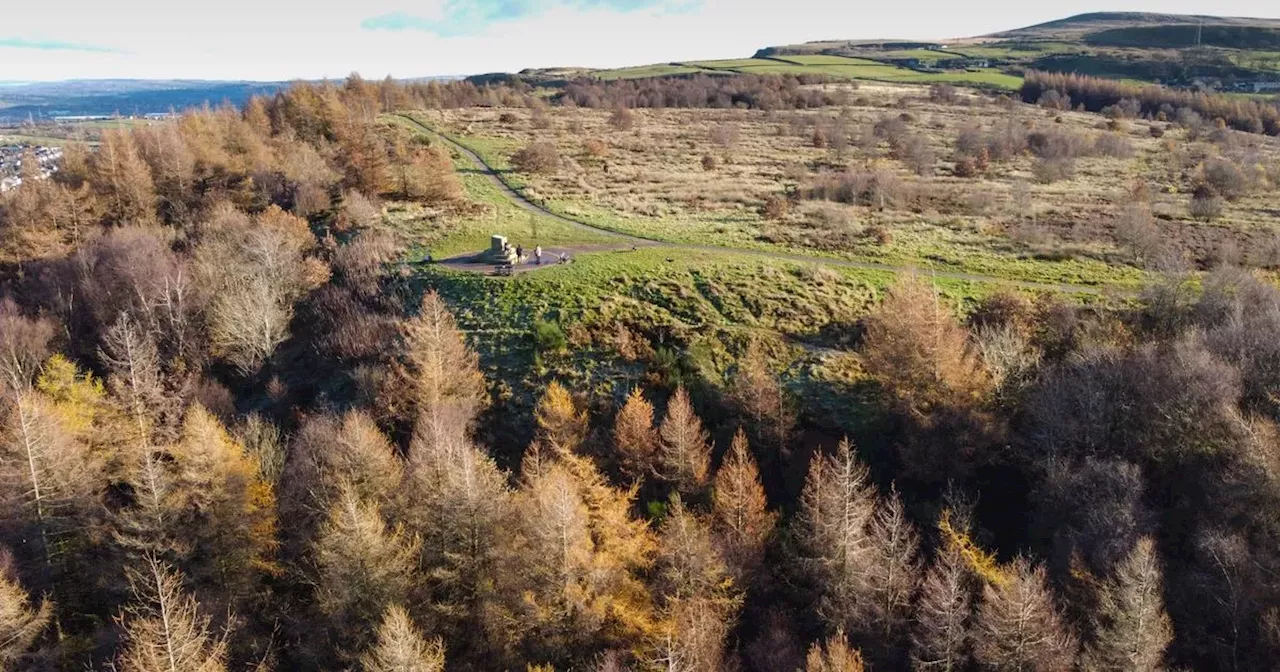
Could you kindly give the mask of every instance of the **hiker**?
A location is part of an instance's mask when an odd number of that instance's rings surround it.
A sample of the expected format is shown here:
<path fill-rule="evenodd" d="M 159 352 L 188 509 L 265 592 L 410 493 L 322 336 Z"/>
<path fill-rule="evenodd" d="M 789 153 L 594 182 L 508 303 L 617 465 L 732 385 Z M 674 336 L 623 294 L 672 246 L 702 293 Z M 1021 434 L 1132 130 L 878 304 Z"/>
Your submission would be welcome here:
<path fill-rule="evenodd" d="M 539 245 L 535 247 L 534 253 L 535 261 L 537 265 L 541 265 L 542 249 L 540 245 Z"/>
<path fill-rule="evenodd" d="M 516 249 L 517 263 L 522 263 L 524 258 L 524 252 L 522 244 L 521 245 L 517 245 Z"/>

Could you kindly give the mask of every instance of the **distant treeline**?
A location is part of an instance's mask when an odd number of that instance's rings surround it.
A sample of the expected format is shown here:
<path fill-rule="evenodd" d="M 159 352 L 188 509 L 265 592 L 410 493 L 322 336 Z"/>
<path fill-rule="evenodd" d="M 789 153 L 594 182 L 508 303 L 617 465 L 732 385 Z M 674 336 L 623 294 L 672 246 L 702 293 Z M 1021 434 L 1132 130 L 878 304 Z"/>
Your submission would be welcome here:
<path fill-rule="evenodd" d="M 842 93 L 815 89 L 808 86 L 831 81 L 828 77 L 812 75 L 745 75 L 723 76 L 695 75 L 608 81 L 583 78 L 560 84 L 561 90 L 551 97 L 553 104 L 595 108 L 702 108 L 801 109 L 839 104 Z M 534 102 L 533 87 L 518 75 L 506 76 L 486 76 L 453 82 L 435 82 L 395 87 L 420 107 L 435 108 L 451 108 L 473 106 L 531 106 Z"/>
<path fill-rule="evenodd" d="M 1099 112 L 1109 107 L 1136 108 L 1142 116 L 1174 118 L 1180 110 L 1189 110 L 1208 120 L 1222 120 L 1225 125 L 1234 129 L 1248 132 L 1280 135 L 1280 107 L 1256 100 L 1222 95 L 1171 89 L 1155 85 L 1141 85 L 1083 75 L 1029 71 L 1025 76 L 1021 94 L 1023 101 L 1036 103 L 1046 94 L 1052 91 L 1069 99 L 1072 106 L 1082 106 L 1086 111 Z"/>
<path fill-rule="evenodd" d="M 831 92 L 804 86 L 828 81 L 825 77 L 787 75 L 716 77 L 701 75 L 687 78 L 658 78 L 604 82 L 589 80 L 569 83 L 554 99 L 562 104 L 571 103 L 582 107 L 673 108 L 730 108 L 734 107 L 766 110 L 811 108 L 835 104 L 836 99 Z"/>

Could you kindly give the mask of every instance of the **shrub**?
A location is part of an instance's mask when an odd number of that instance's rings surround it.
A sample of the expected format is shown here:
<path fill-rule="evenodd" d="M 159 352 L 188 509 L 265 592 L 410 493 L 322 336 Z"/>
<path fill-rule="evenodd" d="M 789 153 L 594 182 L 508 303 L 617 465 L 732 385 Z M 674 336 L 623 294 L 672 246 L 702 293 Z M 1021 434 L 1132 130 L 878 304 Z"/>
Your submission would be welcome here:
<path fill-rule="evenodd" d="M 1032 168 L 1033 175 L 1038 182 L 1046 184 L 1058 181 L 1071 179 L 1075 173 L 1074 161 L 1069 158 L 1040 158 L 1035 161 Z"/>
<path fill-rule="evenodd" d="M 552 173 L 559 169 L 561 161 L 557 148 L 553 143 L 546 141 L 534 141 L 514 153 L 511 157 L 512 164 L 517 170 L 527 173 Z"/>
<path fill-rule="evenodd" d="M 1149 133 L 1152 138 L 1160 138 L 1164 136 L 1165 132 L 1164 128 L 1160 126 L 1156 125 L 1152 125 L 1149 129 Z"/>
<path fill-rule="evenodd" d="M 1043 131 L 1038 131 L 1028 134 L 1026 138 L 1027 146 L 1031 153 L 1037 157 L 1050 160 L 1075 158 L 1083 154 L 1085 146 L 1084 140 L 1077 134 L 1069 131 L 1058 129 Z"/>
<path fill-rule="evenodd" d="M 893 145 L 910 132 L 908 125 L 901 117 L 885 117 L 877 121 L 873 129 L 876 137 L 886 141 Z"/>
<path fill-rule="evenodd" d="M 828 139 L 825 133 L 821 127 L 815 127 L 811 140 L 812 145 L 816 148 L 821 149 L 827 148 L 828 144 Z"/>
<path fill-rule="evenodd" d="M 705 154 L 701 160 L 701 166 L 706 171 L 712 171 L 716 169 L 718 165 L 718 160 L 712 154 Z"/>
<path fill-rule="evenodd" d="M 867 229 L 867 234 L 878 246 L 886 246 L 892 243 L 892 234 L 890 230 L 883 225 L 878 224 L 872 226 Z"/>
<path fill-rule="evenodd" d="M 908 133 L 897 140 L 894 144 L 893 155 L 907 167 L 919 175 L 929 175 L 933 170 L 936 158 L 932 148 L 925 137 L 916 133 Z"/>
<path fill-rule="evenodd" d="M 904 189 L 899 179 L 891 172 L 886 170 L 870 171 L 858 171 L 851 170 L 840 173 L 828 173 L 819 175 L 805 193 L 805 197 L 817 200 L 825 200 L 857 205 L 867 205 L 883 208 L 893 205 L 903 196 Z"/>
<path fill-rule="evenodd" d="M 369 228 L 380 222 L 382 215 L 381 207 L 372 200 L 357 190 L 348 190 L 343 195 L 338 220 L 339 228 L 344 230 Z"/>
<path fill-rule="evenodd" d="M 294 213 L 305 218 L 328 211 L 332 205 L 328 190 L 324 187 L 308 183 L 300 184 L 294 195 Z"/>
<path fill-rule="evenodd" d="M 1114 227 L 1114 234 L 1117 241 L 1129 251 L 1135 263 L 1145 263 L 1149 264 L 1159 258 L 1163 243 L 1161 235 L 1145 203 L 1135 202 L 1124 209 L 1116 220 Z"/>
<path fill-rule="evenodd" d="M 1206 163 L 1202 168 L 1203 182 L 1213 189 L 1215 193 L 1228 201 L 1234 201 L 1246 195 L 1250 188 L 1250 180 L 1243 170 L 1236 164 L 1223 158 L 1215 158 Z"/>
<path fill-rule="evenodd" d="M 1042 94 L 1037 102 L 1038 105 L 1049 109 L 1062 110 L 1067 110 L 1071 109 L 1071 101 L 1069 97 L 1064 95 L 1055 89 L 1050 89 Z"/>
<path fill-rule="evenodd" d="M 1194 218 L 1208 222 L 1216 219 L 1221 216 L 1223 209 L 1223 201 L 1211 185 L 1204 184 L 1197 186 L 1192 195 L 1188 206 L 1190 215 Z"/>
<path fill-rule="evenodd" d="M 533 107 L 530 118 L 531 124 L 535 129 L 545 130 L 551 128 L 552 122 L 547 113 L 545 104 L 540 104 Z"/>
<path fill-rule="evenodd" d="M 517 115 L 511 112 L 504 112 L 499 115 L 498 120 L 500 123 L 509 125 L 517 123 L 519 119 Z"/>
<path fill-rule="evenodd" d="M 1131 142 L 1125 137 L 1116 133 L 1103 133 L 1094 138 L 1093 150 L 1094 155 L 1117 158 L 1128 158 L 1133 156 L 1134 150 Z"/>
<path fill-rule="evenodd" d="M 1027 149 L 1028 141 L 1026 131 L 1010 117 L 1006 124 L 987 138 L 986 147 L 990 160 L 995 161 L 1002 161 L 1011 159 L 1019 155 Z"/>
<path fill-rule="evenodd" d="M 568 345 L 568 340 L 557 321 L 538 319 L 533 324 L 532 333 L 536 349 L 540 353 L 553 353 L 565 351 Z"/>
<path fill-rule="evenodd" d="M 953 172 L 956 177 L 967 178 L 977 177 L 981 172 L 977 169 L 975 160 L 968 156 L 961 156 L 956 159 Z"/>
<path fill-rule="evenodd" d="M 709 134 L 710 140 L 715 144 L 721 147 L 727 148 L 731 147 L 737 143 L 740 137 L 739 131 L 737 127 L 729 125 L 719 125 L 712 128 Z"/>
<path fill-rule="evenodd" d="M 763 205 L 762 212 L 763 216 L 767 219 L 774 220 L 779 220 L 785 218 L 790 209 L 790 201 L 786 196 L 779 194 L 774 194 L 767 197 Z"/>
<path fill-rule="evenodd" d="M 986 140 L 983 135 L 981 128 L 976 126 L 966 126 L 959 131 L 955 140 L 955 152 L 960 155 L 975 156 L 980 150 L 985 149 Z"/>
<path fill-rule="evenodd" d="M 601 140 L 592 138 L 586 140 L 583 145 L 584 149 L 589 156 L 597 158 L 602 158 L 608 154 L 608 146 Z"/>
<path fill-rule="evenodd" d="M 952 104 L 956 103 L 959 97 L 955 86 L 949 84 L 941 83 L 932 85 L 929 92 L 929 98 L 932 102 Z"/>
<path fill-rule="evenodd" d="M 625 107 L 619 106 L 614 109 L 609 118 L 609 124 L 617 130 L 622 131 L 630 130 L 634 127 L 635 121 L 634 113 Z"/>

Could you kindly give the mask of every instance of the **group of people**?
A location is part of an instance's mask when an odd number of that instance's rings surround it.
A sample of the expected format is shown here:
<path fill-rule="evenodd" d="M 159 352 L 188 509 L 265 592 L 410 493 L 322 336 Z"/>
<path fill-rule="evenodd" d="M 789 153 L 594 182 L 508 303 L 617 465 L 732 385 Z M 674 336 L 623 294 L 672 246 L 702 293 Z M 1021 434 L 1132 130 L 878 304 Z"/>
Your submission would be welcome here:
<path fill-rule="evenodd" d="M 542 246 L 536 245 L 533 251 L 533 260 L 536 265 L 541 265 L 543 254 Z M 516 251 L 517 263 L 524 263 L 525 257 L 524 249 L 522 245 L 516 245 Z M 557 259 L 558 263 L 569 263 L 569 256 L 567 252 L 562 252 Z"/>

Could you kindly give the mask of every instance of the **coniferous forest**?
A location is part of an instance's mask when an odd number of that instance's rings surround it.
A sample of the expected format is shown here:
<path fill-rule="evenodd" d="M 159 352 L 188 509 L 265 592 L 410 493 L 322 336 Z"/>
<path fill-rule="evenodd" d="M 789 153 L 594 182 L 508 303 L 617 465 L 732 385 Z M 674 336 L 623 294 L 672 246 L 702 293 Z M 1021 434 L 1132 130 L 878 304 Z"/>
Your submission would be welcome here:
<path fill-rule="evenodd" d="M 819 408 L 791 395 L 766 343 L 746 342 L 721 380 L 642 374 L 604 400 L 545 375 L 521 412 L 511 387 L 483 372 L 476 344 L 488 336 L 461 330 L 440 282 L 426 282 L 401 262 L 407 243 L 380 225 L 386 203 L 413 203 L 445 214 L 470 208 L 449 153 L 385 113 L 468 106 L 543 107 L 520 82 L 399 84 L 351 78 L 340 84 L 300 85 L 243 106 L 192 110 L 167 123 L 105 131 L 98 146 L 70 145 L 52 178 L 31 177 L 0 201 L 0 667 L 17 670 L 221 671 L 226 670 L 809 670 L 1268 670 L 1280 662 L 1280 289 L 1245 271 L 1222 267 L 1191 283 L 1172 275 L 1109 307 L 997 291 L 957 313 L 924 278 L 902 274 L 851 334 L 877 404 L 874 437 L 816 432 L 821 414 L 845 414 L 837 391 Z M 566 107 L 800 107 L 833 103 L 792 77 L 570 86 L 544 115 Z M 1043 77 L 1033 85 L 1087 86 Z"/>

